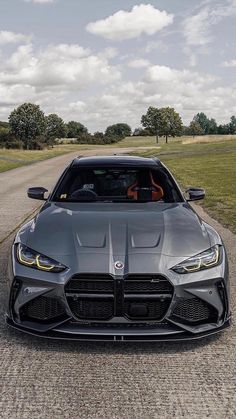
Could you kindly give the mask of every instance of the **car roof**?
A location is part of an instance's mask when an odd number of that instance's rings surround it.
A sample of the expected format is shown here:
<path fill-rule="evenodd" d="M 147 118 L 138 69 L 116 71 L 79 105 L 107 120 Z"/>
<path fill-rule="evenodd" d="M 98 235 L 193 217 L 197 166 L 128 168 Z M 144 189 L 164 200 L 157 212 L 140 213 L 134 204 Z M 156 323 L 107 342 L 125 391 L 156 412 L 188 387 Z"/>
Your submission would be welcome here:
<path fill-rule="evenodd" d="M 125 167 L 129 166 L 136 167 L 153 167 L 162 166 L 159 160 L 155 158 L 149 158 L 134 156 L 113 155 L 111 156 L 101 156 L 83 157 L 79 157 L 75 158 L 72 162 L 71 167 L 101 167 L 108 166 Z"/>

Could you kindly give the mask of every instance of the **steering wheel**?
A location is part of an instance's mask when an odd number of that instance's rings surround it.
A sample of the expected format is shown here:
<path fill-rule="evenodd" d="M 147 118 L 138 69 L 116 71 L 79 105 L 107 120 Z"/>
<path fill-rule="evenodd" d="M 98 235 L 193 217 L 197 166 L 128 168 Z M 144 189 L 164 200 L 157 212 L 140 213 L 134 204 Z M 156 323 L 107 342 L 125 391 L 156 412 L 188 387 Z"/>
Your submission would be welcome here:
<path fill-rule="evenodd" d="M 98 195 L 93 191 L 89 189 L 77 189 L 79 190 L 75 190 L 71 195 L 70 198 L 74 199 L 83 200 L 92 200 L 90 201 L 96 200 L 96 199 Z"/>

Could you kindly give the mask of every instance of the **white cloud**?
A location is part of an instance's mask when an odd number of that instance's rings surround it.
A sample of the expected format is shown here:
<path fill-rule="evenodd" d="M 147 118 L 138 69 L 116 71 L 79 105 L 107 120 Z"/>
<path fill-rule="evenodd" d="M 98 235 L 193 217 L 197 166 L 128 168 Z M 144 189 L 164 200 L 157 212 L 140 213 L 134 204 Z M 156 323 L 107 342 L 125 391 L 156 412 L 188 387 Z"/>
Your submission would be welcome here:
<path fill-rule="evenodd" d="M 94 83 L 97 85 L 110 83 L 120 78 L 120 72 L 116 68 L 110 65 L 107 58 L 93 54 L 88 50 L 76 44 L 69 45 L 65 44 L 54 45 L 50 45 L 45 49 L 38 52 L 34 51 L 33 47 L 30 43 L 29 45 L 20 46 L 7 61 L 2 61 L 0 65 L 0 82 L 10 85 L 19 84 L 25 84 L 36 87 L 40 90 L 51 88 L 54 86 L 63 87 L 68 90 L 73 89 L 77 89 L 82 90 Z"/>
<path fill-rule="evenodd" d="M 17 33 L 9 31 L 0 31 L 0 45 L 11 44 L 23 42 L 29 42 L 31 36 L 29 36 L 19 33 Z"/>
<path fill-rule="evenodd" d="M 184 26 L 184 34 L 188 45 L 205 45 L 211 42 L 211 36 L 209 32 L 210 25 L 209 18 L 210 20 L 209 13 L 209 8 L 203 8 L 200 12 L 184 20 L 183 24 Z"/>
<path fill-rule="evenodd" d="M 143 59 L 134 59 L 136 60 L 132 60 L 128 62 L 128 66 L 131 68 L 135 68 L 137 69 L 141 68 L 148 67 L 150 64 L 149 60 Z"/>
<path fill-rule="evenodd" d="M 121 41 L 138 37 L 143 34 L 149 35 L 153 35 L 173 22 L 173 15 L 169 14 L 165 11 L 160 11 L 150 4 L 141 4 L 139 5 L 135 5 L 130 12 L 128 11 L 121 10 L 110 16 L 105 19 L 89 23 L 86 28 L 89 33 L 102 36 L 104 38 L 116 41 Z"/>
<path fill-rule="evenodd" d="M 119 55 L 119 51 L 115 48 L 113 47 L 110 47 L 106 48 L 101 52 L 98 54 L 100 58 L 101 57 L 108 59 L 114 58 L 118 56 Z"/>
<path fill-rule="evenodd" d="M 197 112 L 203 111 L 210 117 L 214 117 L 219 123 L 228 121 L 231 115 L 236 113 L 236 107 L 234 99 L 236 92 L 236 85 L 226 86 L 211 75 L 190 70 L 182 70 L 165 66 L 155 66 L 146 69 L 146 75 L 142 80 L 135 82 L 120 80 L 108 83 L 99 89 L 99 85 L 95 80 L 96 91 L 87 91 L 86 97 L 81 98 L 80 88 L 71 89 L 70 85 L 64 84 L 59 87 L 54 85 L 44 86 L 44 88 L 23 83 L 7 85 L 0 82 L 0 97 L 5 99 L 0 108 L 0 119 L 6 119 L 13 107 L 25 101 L 30 101 L 40 104 L 46 113 L 56 112 L 66 120 L 76 119 L 88 126 L 91 131 L 104 130 L 108 125 L 119 121 L 129 123 L 133 128 L 140 125 L 141 116 L 149 106 L 173 106 L 181 115 L 187 124 Z"/>
<path fill-rule="evenodd" d="M 234 98 L 236 91 L 236 84 L 229 87 L 217 84 L 220 82 L 211 75 L 189 70 L 181 70 L 164 66 L 152 66 L 147 69 L 145 78 L 137 82 L 118 81 L 115 85 L 109 85 L 96 95 L 87 98 L 83 105 L 77 110 L 75 105 L 63 110 L 62 113 L 66 119 L 78 115 L 83 123 L 89 126 L 90 130 L 104 130 L 108 125 L 119 121 L 129 123 L 133 128 L 140 125 L 141 115 L 146 112 L 149 106 L 155 106 L 159 107 L 168 106 L 172 106 L 180 113 L 183 118 L 185 123 L 189 122 L 197 112 L 203 111 L 210 117 L 214 117 L 219 123 L 224 122 L 228 122 L 230 115 L 236 112 L 236 106 L 234 102 Z"/>
<path fill-rule="evenodd" d="M 172 89 L 175 83 L 177 88 L 179 83 L 183 83 L 185 84 L 187 91 L 188 85 L 202 86 L 205 84 L 211 83 L 215 81 L 215 77 L 207 74 L 202 75 L 196 72 L 191 71 L 187 69 L 179 70 L 171 68 L 167 66 L 154 65 L 150 67 L 147 71 L 146 76 L 146 82 L 152 83 L 161 82 L 162 84 L 167 83 L 172 83 L 171 88 Z M 179 87 L 182 85 L 180 84 Z"/>
<path fill-rule="evenodd" d="M 196 13 L 187 17 L 183 22 L 183 33 L 185 37 L 187 45 L 192 46 L 204 46 L 212 42 L 213 38 L 211 31 L 213 25 L 217 24 L 223 19 L 227 17 L 233 17 L 236 13 L 236 0 L 227 0 L 223 6 L 221 2 L 213 1 L 209 1 L 205 2 L 206 5 L 200 8 L 200 10 Z"/>
<path fill-rule="evenodd" d="M 169 48 L 168 49 L 168 45 L 161 40 L 157 40 L 155 41 L 149 41 L 146 45 L 144 49 L 144 50 L 145 53 L 149 53 L 153 51 L 158 50 L 163 53 L 167 52 Z"/>
<path fill-rule="evenodd" d="M 76 112 L 84 111 L 86 107 L 86 103 L 82 101 L 75 101 L 77 102 L 72 102 L 69 104 L 69 108 L 71 112 L 75 111 Z"/>
<path fill-rule="evenodd" d="M 224 61 L 223 63 L 223 67 L 236 67 L 236 59 L 231 59 L 233 60 Z"/>
<path fill-rule="evenodd" d="M 66 120 L 76 119 L 87 125 L 91 131 L 104 130 L 108 125 L 119 121 L 129 123 L 133 128 L 140 125 L 140 118 L 149 106 L 173 106 L 181 115 L 186 123 L 190 121 L 197 112 L 203 111 L 210 117 L 214 117 L 219 123 L 228 121 L 231 114 L 236 113 L 236 107 L 234 101 L 236 90 L 236 85 L 225 86 L 218 79 L 211 75 L 187 69 L 179 69 L 158 65 L 150 65 L 145 71 L 145 76 L 137 82 L 133 82 L 111 77 L 117 71 L 117 67 L 109 67 L 109 77 L 103 76 L 100 70 L 110 65 L 106 59 L 97 56 L 77 45 L 67 46 L 62 45 L 50 46 L 36 54 L 32 45 L 20 46 L 8 61 L 2 60 L 0 64 L 0 97 L 4 98 L 0 104 L 0 119 L 6 119 L 12 109 L 25 101 L 38 103 L 46 113 L 56 112 Z M 81 97 L 81 91 L 87 88 L 87 93 Z M 52 67 L 55 59 L 57 63 L 57 68 Z M 91 87 L 97 89 L 91 91 Z"/>

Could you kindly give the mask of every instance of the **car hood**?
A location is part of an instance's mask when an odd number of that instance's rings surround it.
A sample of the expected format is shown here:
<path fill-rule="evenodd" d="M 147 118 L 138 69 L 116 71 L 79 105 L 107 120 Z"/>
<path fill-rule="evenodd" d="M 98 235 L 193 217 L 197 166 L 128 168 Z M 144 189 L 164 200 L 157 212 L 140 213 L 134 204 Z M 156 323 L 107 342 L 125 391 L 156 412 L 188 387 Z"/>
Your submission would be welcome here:
<path fill-rule="evenodd" d="M 80 266 L 80 270 L 88 270 L 88 263 L 91 267 L 100 264 L 106 265 L 113 265 L 114 261 L 121 260 L 125 263 L 137 261 L 151 265 L 153 260 L 157 261 L 162 257 L 176 258 L 176 263 L 190 256 L 197 254 L 210 247 L 210 242 L 207 230 L 205 225 L 190 206 L 186 203 L 175 203 L 171 204 L 161 203 L 76 203 L 47 203 L 33 221 L 25 226 L 20 233 L 20 241 L 35 250 L 69 265 L 71 259 L 76 260 Z M 144 268 L 151 272 L 149 268 Z"/>

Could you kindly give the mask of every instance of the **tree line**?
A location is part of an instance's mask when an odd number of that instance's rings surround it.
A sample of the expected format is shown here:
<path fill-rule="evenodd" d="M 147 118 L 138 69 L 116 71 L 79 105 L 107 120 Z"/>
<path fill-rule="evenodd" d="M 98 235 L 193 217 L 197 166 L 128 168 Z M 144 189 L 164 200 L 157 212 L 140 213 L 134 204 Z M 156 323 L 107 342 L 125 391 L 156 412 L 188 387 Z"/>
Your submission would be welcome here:
<path fill-rule="evenodd" d="M 9 122 L 0 122 L 0 147 L 11 148 L 26 149 L 30 150 L 35 149 L 39 150 L 48 147 L 53 147 L 57 139 L 67 138 L 82 144 L 109 144 L 117 142 L 132 134 L 131 129 L 128 124 L 120 123 L 108 126 L 105 132 L 95 132 L 93 135 L 89 133 L 87 128 L 82 123 L 75 121 L 64 122 L 63 119 L 56 114 L 45 115 L 38 104 L 25 103 L 12 111 L 9 117 Z"/>
<path fill-rule="evenodd" d="M 0 122 L 0 147 L 12 148 L 35 149 L 42 149 L 47 147 L 51 147 L 56 143 L 57 139 L 67 138 L 74 142 L 81 144 L 110 144 L 115 143 L 131 135 L 138 136 L 151 136 L 155 135 L 158 143 L 160 137 L 165 137 L 166 143 L 170 137 L 186 135 L 196 136 L 201 135 L 236 134 L 236 117 L 232 116 L 228 124 L 222 124 L 218 125 L 214 118 L 209 119 L 203 112 L 196 114 L 188 126 L 184 126 L 180 115 L 176 112 L 174 108 L 168 107 L 159 108 L 153 107 L 149 107 L 146 113 L 141 118 L 141 127 L 137 128 L 132 132 L 131 127 L 126 123 L 119 123 L 108 126 L 104 133 L 102 132 L 89 133 L 88 129 L 81 123 L 77 121 L 70 121 L 66 123 L 56 114 L 45 115 L 40 106 L 29 103 L 24 104 L 13 110 L 9 117 L 9 122 Z"/>
<path fill-rule="evenodd" d="M 181 118 L 174 108 L 167 107 L 161 108 L 149 107 L 146 114 L 142 115 L 141 121 L 143 128 L 136 128 L 134 131 L 134 135 L 155 135 L 158 142 L 159 137 L 165 137 L 167 143 L 169 137 L 173 137 L 185 135 L 189 136 L 208 135 L 223 135 L 236 134 L 236 117 L 232 116 L 228 124 L 222 124 L 218 125 L 215 119 L 209 118 L 202 112 L 196 114 L 188 126 L 184 126 Z"/>

